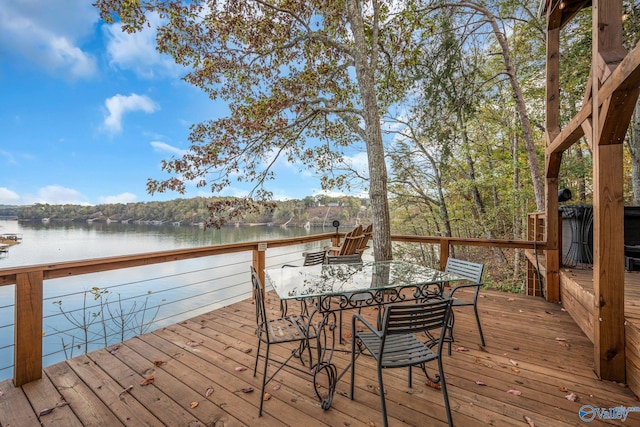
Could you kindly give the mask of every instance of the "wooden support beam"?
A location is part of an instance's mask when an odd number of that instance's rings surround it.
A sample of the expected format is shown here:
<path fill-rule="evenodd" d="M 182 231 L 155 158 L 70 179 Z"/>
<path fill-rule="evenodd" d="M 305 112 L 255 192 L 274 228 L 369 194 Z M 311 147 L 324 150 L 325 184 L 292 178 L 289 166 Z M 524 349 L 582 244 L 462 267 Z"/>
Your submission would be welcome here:
<path fill-rule="evenodd" d="M 631 89 L 617 91 L 603 103 L 601 108 L 600 133 L 599 144 L 622 144 L 623 142 L 637 102 L 640 91 L 637 87 Z"/>
<path fill-rule="evenodd" d="M 445 270 L 447 261 L 450 255 L 450 240 L 446 238 L 441 238 L 440 241 L 440 270 L 443 271 Z"/>
<path fill-rule="evenodd" d="M 571 7 L 562 14 L 562 19 L 560 24 L 562 28 L 579 12 L 586 7 L 588 7 L 592 0 L 582 0 L 580 1 L 573 1 Z"/>
<path fill-rule="evenodd" d="M 558 199 L 558 177 L 563 153 L 546 152 L 546 189 L 545 214 L 546 218 L 545 237 L 547 244 L 546 256 L 545 297 L 548 301 L 556 302 L 560 300 L 559 268 L 560 264 L 559 241 Z M 560 114 L 560 24 L 562 13 L 561 8 L 557 7 L 548 11 L 547 16 L 548 28 L 547 33 L 546 56 L 546 137 L 547 146 L 560 134 L 559 118 Z"/>
<path fill-rule="evenodd" d="M 582 127 L 584 134 L 585 138 L 590 149 L 593 149 L 592 138 L 593 134 L 593 130 L 592 123 L 591 119 L 589 118 L 582 123 Z"/>
<path fill-rule="evenodd" d="M 42 336 L 43 330 L 42 326 L 43 312 L 43 271 L 28 272 L 16 275 L 15 298 L 14 374 L 13 383 L 17 387 L 42 378 Z"/>
<path fill-rule="evenodd" d="M 640 81 L 640 44 L 638 44 L 622 61 L 603 84 L 599 91 L 598 102 L 598 110 L 601 103 L 615 92 L 626 91 L 637 88 Z M 546 149 L 547 153 L 559 152 L 563 152 L 585 135 L 582 126 L 583 122 L 592 116 L 593 101 L 584 105 L 578 113 L 570 121 L 561 132 Z"/>
<path fill-rule="evenodd" d="M 547 146 L 555 140 L 560 133 L 559 116 L 560 118 L 560 85 L 559 81 L 560 65 L 560 20 L 561 12 L 558 7 L 548 13 L 547 19 L 548 23 L 546 53 L 546 120 L 545 137 Z M 562 156 L 552 152 L 546 154 L 546 176 L 552 178 L 557 178 L 559 173 Z M 546 197 L 550 197 L 548 192 Z"/>
<path fill-rule="evenodd" d="M 559 119 L 560 115 L 560 85 L 559 81 L 560 65 L 560 27 L 547 30 L 546 61 L 546 136 L 547 145 L 551 143 L 560 133 Z M 560 10 L 555 10 L 548 18 L 551 27 L 554 21 L 559 21 Z"/>
<path fill-rule="evenodd" d="M 558 182 L 557 178 L 546 178 L 546 184 L 547 198 L 545 231 L 547 244 L 546 257 L 546 288 L 545 297 L 547 301 L 554 302 L 560 301 L 560 277 L 559 275 L 560 261 L 559 229 L 560 230 L 558 211 Z"/>
<path fill-rule="evenodd" d="M 590 117 L 591 117 L 592 103 L 584 105 L 578 113 L 574 116 L 560 133 L 546 149 L 547 153 L 562 153 L 568 149 L 582 137 L 584 136 L 584 131 L 581 124 Z"/>
<path fill-rule="evenodd" d="M 594 217 L 593 221 L 594 269 L 595 319 L 598 320 L 594 326 L 595 371 L 602 379 L 625 382 L 625 353 L 624 314 L 624 228 L 623 181 L 623 156 L 621 143 L 608 145 L 596 145 L 593 150 L 594 176 Z"/>
<path fill-rule="evenodd" d="M 606 94 L 604 89 L 611 79 L 619 74 L 617 68 L 607 79 L 601 89 L 597 90 L 603 69 L 593 71 L 592 110 L 597 113 L 592 115 L 593 179 L 594 232 L 593 236 L 594 256 L 594 287 L 595 301 L 594 314 L 597 321 L 594 327 L 594 364 L 596 374 L 603 379 L 625 383 L 624 283 L 624 227 L 623 170 L 623 154 L 620 136 L 624 136 L 628 122 L 624 126 L 607 123 L 618 118 L 609 113 L 613 107 L 612 96 L 620 89 L 616 87 Z M 593 0 L 593 59 L 606 58 L 622 44 L 622 0 Z M 606 130 L 609 140 L 603 141 L 604 133 L 599 130 Z"/>

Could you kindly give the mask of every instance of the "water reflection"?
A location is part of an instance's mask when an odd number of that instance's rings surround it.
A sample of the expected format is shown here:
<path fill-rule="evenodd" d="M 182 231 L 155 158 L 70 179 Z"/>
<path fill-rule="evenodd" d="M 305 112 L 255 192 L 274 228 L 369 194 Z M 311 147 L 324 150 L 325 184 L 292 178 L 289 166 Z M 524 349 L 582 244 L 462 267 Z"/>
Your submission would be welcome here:
<path fill-rule="evenodd" d="M 213 229 L 205 229 L 195 226 L 184 226 L 110 223 L 96 222 L 89 224 L 82 222 L 37 222 L 0 221 L 0 233 L 17 233 L 23 235 L 22 243 L 11 247 L 6 257 L 0 258 L 0 268 L 105 257 L 220 244 L 292 237 L 330 232 L 335 229 L 318 227 L 309 229 L 294 227 L 285 228 L 278 226 L 224 227 L 219 230 Z"/>
<path fill-rule="evenodd" d="M 61 307 L 80 316 L 84 306 L 92 316 L 100 311 L 99 302 L 90 297 L 85 300 L 84 293 L 94 288 L 107 291 L 114 310 L 129 310 L 135 303 L 139 308 L 145 301 L 151 314 L 158 308 L 153 329 L 180 321 L 248 297 L 250 293 L 249 271 L 252 255 L 248 252 L 158 264 L 50 280 L 44 285 L 43 354 L 44 367 L 64 359 L 63 343 L 69 345 L 78 334 L 72 323 L 59 312 Z M 238 242 L 285 238 L 330 232 L 335 229 L 313 229 L 258 226 L 252 227 L 228 227 L 217 230 L 188 226 L 105 223 L 55 223 L 0 221 L 0 233 L 20 233 L 23 238 L 21 243 L 10 248 L 7 256 L 0 259 L 0 268 L 53 263 Z M 14 286 L 2 286 L 0 290 L 0 380 L 10 378 L 13 356 Z M 302 252 L 319 248 L 328 242 L 318 242 L 311 244 L 269 249 L 267 253 L 267 265 L 302 262 Z M 95 323 L 90 334 L 95 341 L 90 350 L 104 347 L 104 340 L 98 338 L 102 325 Z M 75 348 L 73 356 L 83 352 Z M 126 338 L 136 335 L 134 330 Z M 124 305 L 118 308 L 121 301 Z"/>

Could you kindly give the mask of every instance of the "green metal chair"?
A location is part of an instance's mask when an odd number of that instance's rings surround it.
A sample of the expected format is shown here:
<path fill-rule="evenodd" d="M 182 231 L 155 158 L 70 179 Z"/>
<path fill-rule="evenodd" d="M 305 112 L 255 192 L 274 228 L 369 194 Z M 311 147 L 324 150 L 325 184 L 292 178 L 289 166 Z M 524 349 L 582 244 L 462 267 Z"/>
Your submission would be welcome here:
<path fill-rule="evenodd" d="M 302 266 L 307 266 L 318 265 L 326 263 L 327 254 L 326 250 L 320 250 L 322 251 L 306 252 L 303 253 L 304 259 Z M 286 300 L 281 300 L 280 303 L 281 312 L 283 316 L 288 315 L 288 304 Z M 307 306 L 305 301 L 300 301 L 301 307 L 301 313 L 308 314 Z M 290 264 L 284 264 L 281 268 L 292 267 L 298 267 Z"/>
<path fill-rule="evenodd" d="M 482 346 L 485 347 L 485 341 L 479 317 L 477 305 L 480 287 L 482 286 L 481 280 L 484 268 L 483 264 L 462 260 L 449 257 L 447 261 L 445 272 L 451 273 L 466 279 L 470 283 L 454 286 L 448 294 L 453 300 L 453 307 L 472 306 L 474 310 L 477 326 L 478 328 Z M 460 289 L 466 288 L 474 288 L 473 298 L 469 299 L 464 299 L 454 298 L 454 294 Z M 447 328 L 448 331 L 446 340 L 449 346 L 448 352 L 451 356 L 451 346 L 454 339 L 453 334 L 454 314 L 451 315 L 450 324 Z"/>
<path fill-rule="evenodd" d="M 325 264 L 355 264 L 362 263 L 362 253 L 361 252 L 348 255 L 327 255 L 325 260 Z M 346 293 L 343 295 L 351 300 L 366 299 L 370 297 L 368 294 Z M 339 341 L 342 345 L 343 335 L 343 310 L 339 310 Z M 361 309 L 358 309 L 358 313 L 360 313 Z"/>
<path fill-rule="evenodd" d="M 311 352 L 309 340 L 316 338 L 316 329 L 311 325 L 309 317 L 303 314 L 292 315 L 269 319 L 267 315 L 264 299 L 264 289 L 255 268 L 251 265 L 251 273 L 252 289 L 256 311 L 256 316 L 258 344 L 254 369 L 254 378 L 257 373 L 258 361 L 259 357 L 264 357 L 264 367 L 260 398 L 259 416 L 262 415 L 265 385 L 295 356 L 300 358 L 303 365 L 302 355 L 305 349 L 308 351 L 309 360 L 311 364 Z M 268 377 L 267 372 L 270 360 L 270 346 L 275 345 L 287 345 L 291 343 L 298 343 L 297 347 L 293 349 L 286 360 L 279 360 L 271 359 L 271 362 L 279 365 L 277 369 Z M 264 342 L 266 346 L 265 354 L 261 356 L 261 346 Z M 297 367 L 289 365 L 298 371 L 308 373 L 308 372 Z"/>
<path fill-rule="evenodd" d="M 359 314 L 354 314 L 352 322 L 351 376 L 350 399 L 354 400 L 354 387 L 356 360 L 362 353 L 369 354 L 376 360 L 382 413 L 384 425 L 388 425 L 382 369 L 408 367 L 408 386 L 412 385 L 412 366 L 419 366 L 431 382 L 440 383 L 449 427 L 453 425 L 442 362 L 442 345 L 445 337 L 450 314 L 452 301 L 448 296 L 417 303 L 393 303 L 385 307 L 380 329 L 372 325 Z M 430 333 L 439 329 L 439 336 L 435 343 L 426 343 L 416 337 L 417 333 Z M 432 379 L 427 372 L 426 363 L 437 362 L 438 372 Z M 364 328 L 362 332 L 357 331 Z"/>

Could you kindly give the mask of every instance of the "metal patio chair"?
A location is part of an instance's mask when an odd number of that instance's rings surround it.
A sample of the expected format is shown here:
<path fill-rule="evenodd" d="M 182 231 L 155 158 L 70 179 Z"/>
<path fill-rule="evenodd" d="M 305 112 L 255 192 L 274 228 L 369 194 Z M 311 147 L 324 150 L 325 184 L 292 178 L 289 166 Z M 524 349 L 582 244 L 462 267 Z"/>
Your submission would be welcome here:
<path fill-rule="evenodd" d="M 451 273 L 464 278 L 470 283 L 454 286 L 448 294 L 453 300 L 453 307 L 469 306 L 473 307 L 481 341 L 482 346 L 485 347 L 485 341 L 479 317 L 477 304 L 480 288 L 482 285 L 481 281 L 484 267 L 482 264 L 449 257 L 447 261 L 445 272 Z M 473 298 L 469 300 L 465 299 L 454 298 L 454 295 L 459 289 L 474 288 Z M 448 331 L 446 340 L 449 345 L 448 352 L 451 356 L 451 346 L 454 339 L 453 334 L 454 314 L 451 315 L 450 324 L 447 328 Z"/>
<path fill-rule="evenodd" d="M 453 425 L 442 362 L 442 345 L 445 337 L 450 314 L 452 301 L 448 296 L 417 303 L 394 303 L 386 306 L 384 312 L 380 329 L 372 325 L 359 314 L 354 315 L 352 321 L 351 377 L 350 398 L 354 400 L 355 361 L 363 353 L 371 355 L 376 361 L 382 414 L 385 426 L 388 425 L 382 369 L 408 367 L 408 384 L 411 388 L 413 366 L 419 366 L 431 382 L 440 384 L 449 426 Z M 429 333 L 440 330 L 435 346 L 430 343 L 425 343 L 416 337 L 417 333 Z M 430 377 L 425 367 L 428 362 L 437 362 L 438 372 L 434 377 Z M 364 328 L 362 332 L 357 331 Z"/>
<path fill-rule="evenodd" d="M 256 316 L 258 344 L 254 369 L 254 377 L 256 376 L 259 358 L 264 357 L 264 367 L 260 398 L 259 415 L 261 417 L 263 407 L 265 386 L 294 356 L 299 358 L 303 365 L 302 355 L 305 349 L 308 351 L 309 361 L 312 362 L 309 340 L 317 338 L 315 328 L 311 325 L 309 317 L 303 314 L 286 316 L 268 319 L 264 298 L 264 289 L 255 268 L 251 265 L 251 273 L 252 289 L 256 311 Z M 291 343 L 298 343 L 297 347 L 292 349 L 290 354 L 286 360 L 270 360 L 280 366 L 268 377 L 267 374 L 270 358 L 269 354 L 271 345 L 286 345 Z M 261 356 L 260 351 L 262 342 L 266 345 L 265 355 Z M 309 373 L 297 367 L 289 365 L 294 369 L 301 372 Z"/>
<path fill-rule="evenodd" d="M 355 253 L 348 255 L 327 255 L 325 259 L 325 264 L 347 264 L 362 263 L 362 253 Z"/>
<path fill-rule="evenodd" d="M 302 266 L 310 266 L 315 265 L 324 264 L 327 254 L 326 250 L 320 250 L 322 251 L 306 252 L 303 253 L 304 260 Z M 285 264 L 281 267 L 298 267 L 295 265 L 289 264 Z"/>
<path fill-rule="evenodd" d="M 362 263 L 362 253 L 360 252 L 352 254 L 348 255 L 327 255 L 325 261 L 326 264 L 355 264 Z M 368 294 L 360 293 L 345 293 L 344 296 L 350 300 L 354 301 L 354 300 L 371 298 Z M 339 310 L 339 341 L 342 345 L 343 331 L 343 310 Z M 358 308 L 358 313 L 360 313 L 362 309 Z"/>
<path fill-rule="evenodd" d="M 326 260 L 327 254 L 326 250 L 320 250 L 322 251 L 306 252 L 303 253 L 304 259 L 302 266 L 308 266 L 324 264 Z M 280 306 L 282 315 L 285 316 L 288 312 L 288 305 L 286 300 L 280 300 Z M 307 307 L 305 301 L 300 301 L 301 305 L 302 313 L 308 314 Z M 290 264 L 284 264 L 281 268 L 292 267 L 298 267 Z"/>

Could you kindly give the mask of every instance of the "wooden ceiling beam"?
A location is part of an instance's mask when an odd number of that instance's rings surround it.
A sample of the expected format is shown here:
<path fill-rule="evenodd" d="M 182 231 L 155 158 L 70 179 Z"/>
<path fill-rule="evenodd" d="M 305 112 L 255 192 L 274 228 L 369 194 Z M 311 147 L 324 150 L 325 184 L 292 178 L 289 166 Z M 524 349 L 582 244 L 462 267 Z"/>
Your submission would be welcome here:
<path fill-rule="evenodd" d="M 574 1 L 565 0 L 564 2 L 566 6 L 562 9 L 561 27 L 564 27 L 569 21 L 575 17 L 575 15 L 585 8 L 590 7 L 592 3 L 591 0 L 582 0 Z"/>
<path fill-rule="evenodd" d="M 603 84 L 599 91 L 599 106 L 601 106 L 603 101 L 613 96 L 625 99 L 628 95 L 628 91 L 637 89 L 640 85 L 640 43 L 630 52 L 626 56 L 620 63 Z M 592 113 L 592 103 L 585 103 L 581 109 L 570 121 L 567 125 L 546 149 L 548 154 L 563 152 L 580 139 L 585 134 L 581 124 L 590 117 Z"/>

